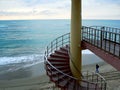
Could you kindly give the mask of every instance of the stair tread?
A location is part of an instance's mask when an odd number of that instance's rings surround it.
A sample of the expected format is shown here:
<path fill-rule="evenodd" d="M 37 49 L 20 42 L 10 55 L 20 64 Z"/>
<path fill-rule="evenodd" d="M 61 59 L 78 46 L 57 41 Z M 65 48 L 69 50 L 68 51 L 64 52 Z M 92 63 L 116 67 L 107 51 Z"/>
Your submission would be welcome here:
<path fill-rule="evenodd" d="M 51 62 L 52 65 L 56 64 L 59 65 L 57 64 L 62 65 L 60 64 L 64 65 L 67 65 L 69 63 L 67 62 Z"/>
<path fill-rule="evenodd" d="M 52 75 L 63 74 L 60 72 L 66 73 L 70 73 L 71 71 L 68 69 L 64 69 L 66 70 L 59 70 L 62 72 L 57 71 L 53 70 L 49 70 L 47 71 L 52 73 Z"/>
<path fill-rule="evenodd" d="M 68 55 L 68 52 L 66 52 L 62 50 L 56 50 L 55 53 L 59 53 L 64 55 Z"/>
<path fill-rule="evenodd" d="M 67 87 L 69 83 L 69 81 L 72 79 L 67 77 L 65 79 L 60 82 L 59 81 L 59 85 L 63 87 Z"/>
<path fill-rule="evenodd" d="M 68 58 L 70 57 L 62 54 L 54 53 L 53 53 L 49 56 L 54 57 L 64 58 Z"/>
<path fill-rule="evenodd" d="M 52 78 L 52 80 L 56 82 L 60 80 L 60 79 L 64 80 L 65 77 L 67 77 L 62 74 L 60 74 L 60 75 L 55 77 L 54 75 Z"/>
<path fill-rule="evenodd" d="M 68 52 L 68 48 L 66 47 L 61 47 L 60 49 L 64 51 Z"/>
<path fill-rule="evenodd" d="M 57 69 L 63 69 L 70 68 L 69 65 L 65 66 L 67 65 L 63 66 L 56 66 Z"/>
<path fill-rule="evenodd" d="M 64 61 L 68 61 L 69 59 L 64 58 L 60 58 L 52 57 L 48 57 L 48 60 L 57 60 L 55 61 L 59 60 Z"/>

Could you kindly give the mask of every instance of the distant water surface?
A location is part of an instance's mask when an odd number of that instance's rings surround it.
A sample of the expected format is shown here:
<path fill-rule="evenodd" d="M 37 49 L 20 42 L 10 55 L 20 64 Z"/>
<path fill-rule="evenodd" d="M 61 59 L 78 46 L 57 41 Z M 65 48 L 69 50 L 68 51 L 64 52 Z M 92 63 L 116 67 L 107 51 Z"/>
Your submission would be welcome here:
<path fill-rule="evenodd" d="M 6 21 L 2 20 L 0 22 L 0 66 L 11 64 L 13 65 L 14 64 L 23 63 L 28 66 L 32 65 L 35 63 L 39 62 L 43 62 L 43 56 L 47 45 L 53 40 L 59 36 L 60 36 L 66 33 L 70 32 L 70 20 L 4 20 Z M 120 28 L 120 20 L 83 20 L 82 23 L 85 26 L 92 26 L 96 25 L 97 26 L 107 26 Z M 88 61 L 84 61 L 86 62 L 82 64 L 89 64 L 89 62 Z M 84 53 L 88 54 L 89 52 L 87 51 Z M 8 70 L 8 69 L 9 68 L 5 69 Z"/>

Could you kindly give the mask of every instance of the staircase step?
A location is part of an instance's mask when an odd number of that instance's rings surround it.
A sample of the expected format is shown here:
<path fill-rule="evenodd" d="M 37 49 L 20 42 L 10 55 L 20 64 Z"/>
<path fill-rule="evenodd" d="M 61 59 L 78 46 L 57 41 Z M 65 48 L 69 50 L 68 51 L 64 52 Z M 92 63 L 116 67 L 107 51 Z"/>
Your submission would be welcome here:
<path fill-rule="evenodd" d="M 48 70 L 47 71 L 48 75 L 57 75 L 61 73 L 61 72 L 69 74 L 71 73 L 69 68 L 64 69 L 62 70 L 56 71 L 56 69 L 49 67 L 47 67 Z M 60 72 L 59 73 L 59 71 L 60 71 Z"/>
<path fill-rule="evenodd" d="M 61 47 L 60 49 L 63 51 L 68 52 L 68 48 L 66 47 Z"/>
<path fill-rule="evenodd" d="M 69 65 L 65 66 L 67 65 L 63 66 L 56 66 L 57 69 L 62 70 L 69 68 L 70 69 Z"/>
<path fill-rule="evenodd" d="M 60 66 L 68 65 L 70 63 L 66 62 L 51 62 L 52 65 L 55 66 L 57 65 Z"/>
<path fill-rule="evenodd" d="M 60 49 L 55 51 L 55 52 L 50 55 L 47 60 L 52 64 L 50 65 L 49 63 L 47 64 L 46 62 L 47 74 L 50 78 L 51 81 L 55 82 L 56 86 L 60 87 L 61 89 L 62 90 L 81 90 L 81 88 L 78 82 L 75 82 L 77 81 L 73 79 L 66 75 L 71 75 L 72 77 L 72 75 L 69 64 L 69 60 L 68 49 L 70 47 L 61 47 Z M 86 86 L 85 88 L 82 88 L 82 90 L 86 90 Z M 52 65 L 54 66 L 52 67 L 51 65 Z"/>
<path fill-rule="evenodd" d="M 52 80 L 55 82 L 59 81 L 60 79 L 64 80 L 66 77 L 65 78 L 64 74 L 63 74 L 56 76 L 52 76 Z"/>
<path fill-rule="evenodd" d="M 68 56 L 59 54 L 56 53 L 54 53 L 49 56 L 54 57 L 67 59 L 69 60 L 69 56 L 67 55 Z"/>
<path fill-rule="evenodd" d="M 67 88 L 69 83 L 71 79 L 72 78 L 70 78 L 66 76 L 64 79 L 65 80 L 59 80 L 61 81 L 57 83 L 57 86 L 64 88 Z"/>
<path fill-rule="evenodd" d="M 75 85 L 75 81 L 73 80 L 72 79 L 68 86 L 68 90 L 75 90 L 75 87 L 74 89 Z"/>
<path fill-rule="evenodd" d="M 61 50 L 57 50 L 54 52 L 61 55 L 65 55 L 68 56 L 68 52 L 66 52 Z"/>
<path fill-rule="evenodd" d="M 48 60 L 48 61 L 55 62 L 68 62 L 69 60 L 68 59 L 60 58 L 49 57 Z"/>

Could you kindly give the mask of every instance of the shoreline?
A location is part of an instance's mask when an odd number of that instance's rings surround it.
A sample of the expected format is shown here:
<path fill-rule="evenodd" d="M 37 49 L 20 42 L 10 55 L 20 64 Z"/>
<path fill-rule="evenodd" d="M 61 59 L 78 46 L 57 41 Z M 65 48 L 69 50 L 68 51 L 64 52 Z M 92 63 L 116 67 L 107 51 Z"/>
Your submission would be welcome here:
<path fill-rule="evenodd" d="M 45 70 L 43 70 L 44 68 L 44 63 L 39 63 L 35 65 L 30 67 L 26 68 L 26 71 L 28 68 L 28 71 L 31 70 L 33 74 L 28 77 L 16 79 L 2 80 L 0 80 L 0 89 L 1 90 L 1 88 L 4 88 L 4 90 L 40 90 L 41 87 L 46 87 L 47 85 L 51 85 L 51 86 L 55 85 L 53 83 L 49 83 L 50 81 L 49 77 L 45 74 Z M 100 65 L 100 67 L 99 71 L 102 72 L 115 71 L 117 70 L 110 65 L 104 62 L 100 62 L 96 64 L 98 64 Z M 95 64 L 90 64 L 82 66 L 82 71 L 88 71 L 92 72 L 95 71 L 95 67 L 96 63 L 93 63 Z M 116 85 L 118 84 L 119 86 L 118 82 L 120 82 L 120 80 L 118 80 Z M 113 89 L 109 89 L 112 90 L 117 90 L 115 89 L 111 88 Z M 13 74 L 15 74 L 19 73 L 17 72 L 15 73 Z M 113 82 L 111 83 L 110 84 L 110 85 L 114 83 Z M 41 71 L 43 72 L 41 75 Z"/>
<path fill-rule="evenodd" d="M 0 74 L 0 82 L 3 81 L 19 80 L 22 79 L 33 78 L 38 77 L 45 74 L 46 72 L 44 68 L 44 62 L 39 62 L 41 63 L 37 63 L 29 67 L 24 67 L 19 69 L 15 71 L 5 72 L 7 73 Z M 104 72 L 114 70 L 112 71 L 116 70 L 116 69 L 112 67 L 108 64 L 104 62 L 97 62 L 97 65 L 98 63 L 100 67 L 99 70 L 100 72 Z M 89 71 L 90 72 L 95 72 L 96 63 L 89 63 L 91 64 L 82 65 L 82 71 L 85 72 Z"/>
<path fill-rule="evenodd" d="M 11 64 L 12 63 L 5 65 L 1 65 L 0 68 L 0 80 L 6 80 L 19 79 L 23 78 L 32 77 L 40 76 L 40 75 L 45 73 L 44 66 L 44 61 L 39 62 L 35 62 L 35 60 L 33 64 L 31 63 L 21 63 L 23 62 L 19 63 Z M 101 62 L 103 60 L 101 59 L 95 55 L 93 54 L 83 54 L 82 59 L 82 65 L 87 65 Z M 92 60 L 89 60 L 90 59 Z"/>
<path fill-rule="evenodd" d="M 2 80 L 6 81 L 19 79 L 26 78 L 38 77 L 39 76 L 45 74 L 44 63 L 42 62 L 38 63 L 37 63 L 31 66 L 27 67 L 23 67 L 17 70 L 13 71 L 6 72 L 2 74 L 0 74 L 0 82 L 1 80 L 4 81 Z"/>

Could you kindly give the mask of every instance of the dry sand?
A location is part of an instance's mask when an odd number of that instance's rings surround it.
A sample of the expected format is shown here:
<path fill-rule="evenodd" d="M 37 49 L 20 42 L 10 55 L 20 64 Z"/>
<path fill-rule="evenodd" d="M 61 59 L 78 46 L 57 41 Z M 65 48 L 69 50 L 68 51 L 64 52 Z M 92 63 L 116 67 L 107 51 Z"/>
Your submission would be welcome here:
<path fill-rule="evenodd" d="M 29 72 L 30 75 L 27 76 L 23 78 L 19 78 L 13 79 L 8 78 L 8 80 L 1 80 L 0 83 L 0 90 L 54 90 L 52 89 L 50 88 L 55 86 L 55 85 L 49 81 L 49 77 L 46 76 L 43 63 L 42 64 L 40 63 L 38 64 L 37 64 L 31 67 L 27 68 L 23 71 L 28 72 Z M 107 90 L 120 90 L 120 79 L 115 80 L 107 81 Z M 110 65 L 103 62 L 101 62 L 100 64 L 99 62 L 100 68 L 100 72 L 106 72 L 116 70 L 115 68 L 114 68 Z M 83 66 L 82 70 L 85 71 L 95 71 L 95 64 L 89 64 L 91 65 L 87 65 Z M 19 71 L 15 71 L 17 72 L 14 72 L 14 77 L 15 75 L 17 76 Z M 23 72 L 22 72 L 22 73 L 26 74 Z M 55 90 L 57 89 L 53 89 Z M 9 74 L 8 75 L 9 77 Z"/>

